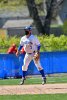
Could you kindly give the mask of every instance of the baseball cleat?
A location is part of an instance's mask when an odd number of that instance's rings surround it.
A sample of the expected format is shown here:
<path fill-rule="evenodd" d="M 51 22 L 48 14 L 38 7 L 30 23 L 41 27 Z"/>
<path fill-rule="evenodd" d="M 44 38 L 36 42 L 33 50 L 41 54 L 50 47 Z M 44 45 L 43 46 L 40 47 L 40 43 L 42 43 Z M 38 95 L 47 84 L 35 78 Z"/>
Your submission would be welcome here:
<path fill-rule="evenodd" d="M 20 83 L 20 85 L 23 85 L 25 80 L 27 79 L 23 78 Z"/>
<path fill-rule="evenodd" d="M 43 80 L 42 85 L 46 84 L 46 78 L 43 78 Z"/>

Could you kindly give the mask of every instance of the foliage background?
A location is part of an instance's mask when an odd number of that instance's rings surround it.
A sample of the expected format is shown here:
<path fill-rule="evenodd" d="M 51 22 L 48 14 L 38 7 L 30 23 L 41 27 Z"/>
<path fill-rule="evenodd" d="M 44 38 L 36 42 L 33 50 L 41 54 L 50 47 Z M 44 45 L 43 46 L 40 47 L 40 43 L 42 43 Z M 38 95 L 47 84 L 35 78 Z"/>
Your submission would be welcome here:
<path fill-rule="evenodd" d="M 48 35 L 37 36 L 37 37 L 39 40 L 41 44 L 41 50 L 40 51 L 42 52 L 47 51 L 51 52 L 52 51 L 66 51 L 67 49 L 67 36 L 63 35 L 62 35 L 58 37 L 57 37 L 52 34 L 53 35 L 47 36 Z M 18 46 L 17 47 L 19 46 L 20 38 L 22 37 L 15 37 L 17 36 L 9 37 L 3 37 L 1 34 L 0 39 L 0 53 L 6 53 L 9 47 L 14 43 Z"/>

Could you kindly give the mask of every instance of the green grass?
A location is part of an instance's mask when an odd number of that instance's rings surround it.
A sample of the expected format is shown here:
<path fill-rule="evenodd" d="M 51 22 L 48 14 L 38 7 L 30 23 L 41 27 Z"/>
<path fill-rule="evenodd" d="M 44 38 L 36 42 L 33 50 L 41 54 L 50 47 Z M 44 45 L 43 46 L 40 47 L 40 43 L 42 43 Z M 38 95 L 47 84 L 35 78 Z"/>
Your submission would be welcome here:
<path fill-rule="evenodd" d="M 67 76 L 58 76 L 60 77 L 56 76 L 58 77 L 47 77 L 47 84 L 53 83 L 51 84 L 58 83 L 67 83 Z M 21 80 L 22 79 L 0 79 L 0 85 L 18 85 Z M 40 78 L 38 77 L 30 77 L 32 78 L 27 78 L 25 82 L 25 84 L 41 84 L 42 80 L 40 76 Z"/>
<path fill-rule="evenodd" d="M 67 94 L 41 94 L 43 95 L 40 94 L 38 95 L 12 95 L 0 96 L 0 100 L 67 100 Z"/>
<path fill-rule="evenodd" d="M 25 94 L 27 95 L 0 95 L 0 100 L 67 100 L 67 94 L 43 94 L 33 95 L 29 95 Z M 47 83 L 49 84 L 50 83 L 54 84 L 55 83 L 67 83 L 67 76 L 62 76 L 58 75 L 58 76 L 53 77 L 49 76 L 51 77 L 47 77 Z M 21 79 L 0 79 L 0 85 L 18 85 Z M 36 84 L 41 84 L 41 80 L 42 82 L 41 77 L 28 77 L 26 81 L 25 80 L 25 84 L 33 84 L 31 85 Z"/>

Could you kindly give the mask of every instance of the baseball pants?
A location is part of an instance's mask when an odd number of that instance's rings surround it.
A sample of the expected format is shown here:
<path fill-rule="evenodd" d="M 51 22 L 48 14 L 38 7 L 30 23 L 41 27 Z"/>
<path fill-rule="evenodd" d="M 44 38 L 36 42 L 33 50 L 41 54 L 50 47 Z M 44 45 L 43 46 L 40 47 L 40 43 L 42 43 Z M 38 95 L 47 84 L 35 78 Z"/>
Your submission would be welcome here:
<path fill-rule="evenodd" d="M 39 59 L 37 63 L 33 58 L 34 54 L 35 53 L 29 54 L 26 53 L 24 59 L 24 63 L 22 67 L 22 71 L 27 71 L 28 69 L 28 67 L 31 61 L 33 60 L 35 65 L 39 71 L 43 69 L 43 67 L 42 67 Z"/>

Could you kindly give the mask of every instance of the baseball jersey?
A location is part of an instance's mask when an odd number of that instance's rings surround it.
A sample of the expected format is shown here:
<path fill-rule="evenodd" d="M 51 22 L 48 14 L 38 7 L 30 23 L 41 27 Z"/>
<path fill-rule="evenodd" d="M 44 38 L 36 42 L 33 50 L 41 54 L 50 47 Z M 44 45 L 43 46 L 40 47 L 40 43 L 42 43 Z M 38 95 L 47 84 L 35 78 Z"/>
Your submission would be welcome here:
<path fill-rule="evenodd" d="M 40 42 L 39 41 L 35 36 L 31 34 L 27 39 L 26 35 L 22 37 L 20 41 L 20 45 L 23 46 L 26 53 L 34 53 L 32 52 L 37 51 L 37 47 L 40 46 Z"/>

